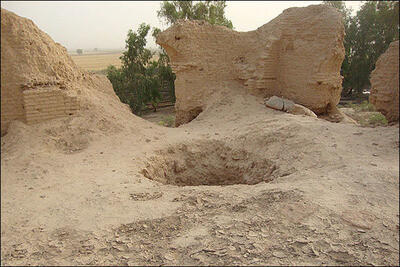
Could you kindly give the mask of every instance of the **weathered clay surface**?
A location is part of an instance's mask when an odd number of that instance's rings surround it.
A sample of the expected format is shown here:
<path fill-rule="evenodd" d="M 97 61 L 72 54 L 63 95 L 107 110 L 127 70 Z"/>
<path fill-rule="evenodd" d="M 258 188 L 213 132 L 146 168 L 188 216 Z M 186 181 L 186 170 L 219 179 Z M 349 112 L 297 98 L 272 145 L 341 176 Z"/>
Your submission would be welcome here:
<path fill-rule="evenodd" d="M 385 116 L 389 122 L 398 121 L 399 119 L 399 40 L 391 43 L 389 47 L 385 53 L 381 55 L 377 61 L 375 69 L 371 74 L 371 82 L 370 101 L 376 108 L 380 112 L 385 115 Z"/>
<path fill-rule="evenodd" d="M 52 118 L 73 114 L 79 108 L 75 96 L 71 97 L 69 92 L 74 82 L 86 79 L 86 73 L 79 69 L 68 55 L 65 48 L 51 39 L 48 35 L 40 30 L 31 20 L 20 17 L 9 11 L 1 8 L 1 126 L 1 134 L 6 133 L 9 123 L 14 120 L 19 120 L 23 122 L 38 122 Z M 41 96 L 42 89 L 46 92 Z M 33 96 L 37 97 L 40 101 L 35 100 Z"/>
<path fill-rule="evenodd" d="M 302 8 L 289 8 L 276 18 L 254 31 L 246 32 L 237 32 L 224 27 L 211 25 L 202 21 L 180 21 L 157 36 L 157 43 L 165 48 L 171 59 L 173 71 L 178 75 L 175 82 L 176 94 L 176 125 L 189 122 L 211 102 L 215 100 L 217 93 L 226 89 L 244 91 L 263 97 L 277 96 L 286 98 L 304 106 L 319 114 L 328 112 L 330 106 L 336 106 L 340 98 L 342 77 L 340 75 L 340 69 L 344 56 L 343 38 L 345 33 L 340 14 L 333 8 L 322 5 L 314 5 Z"/>

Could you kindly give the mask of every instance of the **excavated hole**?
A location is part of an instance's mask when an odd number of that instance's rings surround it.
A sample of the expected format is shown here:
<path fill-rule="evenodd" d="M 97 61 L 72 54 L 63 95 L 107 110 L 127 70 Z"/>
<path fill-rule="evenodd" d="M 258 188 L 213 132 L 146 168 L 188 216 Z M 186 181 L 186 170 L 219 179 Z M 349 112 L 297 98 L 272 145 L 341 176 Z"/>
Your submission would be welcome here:
<path fill-rule="evenodd" d="M 273 180 L 273 172 L 277 169 L 274 163 L 268 159 L 250 152 L 242 148 L 237 148 L 225 142 L 214 140 L 204 140 L 189 144 L 180 144 L 175 146 L 171 146 L 164 150 L 157 151 L 157 155 L 148 159 L 146 166 L 141 172 L 146 178 L 166 184 L 171 184 L 181 186 L 210 185 L 256 184 L 263 181 L 268 182 Z"/>

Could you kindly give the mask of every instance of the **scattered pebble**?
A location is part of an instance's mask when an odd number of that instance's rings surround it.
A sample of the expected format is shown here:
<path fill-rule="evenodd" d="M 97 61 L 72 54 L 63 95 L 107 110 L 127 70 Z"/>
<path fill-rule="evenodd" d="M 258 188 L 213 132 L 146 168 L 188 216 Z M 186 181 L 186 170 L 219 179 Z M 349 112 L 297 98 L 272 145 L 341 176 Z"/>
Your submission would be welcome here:
<path fill-rule="evenodd" d="M 278 258 L 285 258 L 286 256 L 283 252 L 277 251 L 275 251 L 271 254 L 274 254 L 272 255 Z"/>

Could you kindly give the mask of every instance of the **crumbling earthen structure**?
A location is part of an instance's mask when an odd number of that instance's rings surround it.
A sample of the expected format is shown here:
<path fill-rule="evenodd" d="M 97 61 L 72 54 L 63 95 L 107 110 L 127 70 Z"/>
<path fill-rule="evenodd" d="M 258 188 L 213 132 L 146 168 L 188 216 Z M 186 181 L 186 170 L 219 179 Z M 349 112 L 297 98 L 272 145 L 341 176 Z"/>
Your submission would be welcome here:
<path fill-rule="evenodd" d="M 380 112 L 385 115 L 385 116 L 389 122 L 398 121 L 399 119 L 399 40 L 391 43 L 389 47 L 385 53 L 381 55 L 377 61 L 375 70 L 371 74 L 371 82 L 370 101 L 376 108 Z"/>
<path fill-rule="evenodd" d="M 339 72 L 344 56 L 343 40 L 344 36 L 344 29 L 340 13 L 333 8 L 323 5 L 313 5 L 302 8 L 289 8 L 275 19 L 254 31 L 246 32 L 236 32 L 225 27 L 211 25 L 203 21 L 180 21 L 158 35 L 157 41 L 167 52 L 170 57 L 173 71 L 178 75 L 175 82 L 176 94 L 176 125 L 189 122 L 205 109 L 215 93 L 224 88 L 241 88 L 252 94 L 268 97 L 275 95 L 289 99 L 310 109 L 317 114 L 325 113 L 332 107 L 336 106 L 340 99 L 342 77 Z"/>
<path fill-rule="evenodd" d="M 52 40 L 48 35 L 43 32 L 29 19 L 22 18 L 6 10 L 1 8 L 1 135 L 5 134 L 9 124 L 12 120 L 19 120 L 28 123 L 34 123 L 62 116 L 74 114 L 79 108 L 79 102 L 71 84 L 75 81 L 85 79 L 85 73 L 79 69 L 68 55 L 66 49 Z"/>

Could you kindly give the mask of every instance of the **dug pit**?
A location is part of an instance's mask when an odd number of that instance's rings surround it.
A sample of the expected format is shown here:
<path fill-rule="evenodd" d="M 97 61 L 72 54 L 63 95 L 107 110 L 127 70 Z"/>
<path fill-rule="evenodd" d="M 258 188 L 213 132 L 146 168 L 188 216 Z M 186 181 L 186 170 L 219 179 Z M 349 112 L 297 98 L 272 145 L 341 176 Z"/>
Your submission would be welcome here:
<path fill-rule="evenodd" d="M 214 140 L 199 140 L 191 143 L 174 145 L 162 150 L 156 151 L 157 155 L 149 158 L 141 172 L 146 178 L 160 182 L 164 184 L 171 184 L 181 186 L 214 185 L 255 184 L 262 182 L 271 182 L 274 178 L 273 173 L 277 168 L 274 162 L 262 155 L 257 155 L 249 151 L 242 147 L 240 148 L 224 141 Z"/>

